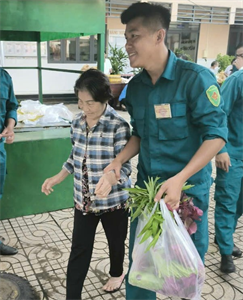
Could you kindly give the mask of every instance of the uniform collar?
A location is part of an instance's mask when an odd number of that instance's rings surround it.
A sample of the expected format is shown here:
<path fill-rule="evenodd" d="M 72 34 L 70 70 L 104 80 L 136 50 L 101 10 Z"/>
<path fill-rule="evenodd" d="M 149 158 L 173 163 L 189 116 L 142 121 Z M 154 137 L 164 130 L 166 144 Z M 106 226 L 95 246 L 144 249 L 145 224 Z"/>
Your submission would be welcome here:
<path fill-rule="evenodd" d="M 160 78 L 164 78 L 171 81 L 175 80 L 175 77 L 177 58 L 173 52 L 169 50 L 169 57 L 164 71 L 161 75 Z M 150 85 L 151 85 L 151 80 L 149 75 L 145 69 L 143 71 L 136 76 L 134 77 L 134 81 L 143 81 L 143 83 Z"/>
<path fill-rule="evenodd" d="M 173 52 L 169 50 L 169 56 L 167 64 L 165 69 L 162 75 L 161 74 L 161 78 L 165 78 L 172 81 L 175 80 L 176 70 L 176 66 L 178 58 L 177 58 Z"/>

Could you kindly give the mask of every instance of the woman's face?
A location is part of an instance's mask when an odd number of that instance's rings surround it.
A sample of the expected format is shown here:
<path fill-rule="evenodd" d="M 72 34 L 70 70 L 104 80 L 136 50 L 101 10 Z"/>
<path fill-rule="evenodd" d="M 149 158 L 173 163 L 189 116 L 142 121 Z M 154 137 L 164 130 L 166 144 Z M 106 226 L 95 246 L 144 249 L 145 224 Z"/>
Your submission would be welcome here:
<path fill-rule="evenodd" d="M 85 114 L 88 119 L 97 120 L 100 118 L 104 111 L 107 103 L 103 103 L 95 101 L 94 100 L 91 95 L 87 90 L 83 90 L 78 92 L 78 106 Z"/>

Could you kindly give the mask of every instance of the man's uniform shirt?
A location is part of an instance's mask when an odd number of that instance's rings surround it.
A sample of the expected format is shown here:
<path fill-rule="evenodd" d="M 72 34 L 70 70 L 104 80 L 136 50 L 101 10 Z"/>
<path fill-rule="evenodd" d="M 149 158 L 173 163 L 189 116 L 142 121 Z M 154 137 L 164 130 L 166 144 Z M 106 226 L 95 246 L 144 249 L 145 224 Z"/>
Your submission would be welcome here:
<path fill-rule="evenodd" d="M 149 176 L 158 176 L 164 181 L 180 172 L 188 163 L 199 148 L 204 140 L 221 138 L 227 141 L 227 133 L 226 116 L 223 108 L 223 104 L 215 77 L 208 69 L 193 63 L 176 58 L 173 52 L 169 52 L 169 58 L 165 70 L 154 86 L 146 70 L 144 70 L 133 78 L 128 85 L 125 103 L 131 118 L 131 124 L 133 128 L 132 134 L 141 138 L 138 168 L 137 184 L 142 185 L 144 180 L 147 181 Z M 190 178 L 187 182 L 196 186 L 190 189 L 191 193 L 207 194 L 212 182 L 211 177 L 211 163 Z"/>

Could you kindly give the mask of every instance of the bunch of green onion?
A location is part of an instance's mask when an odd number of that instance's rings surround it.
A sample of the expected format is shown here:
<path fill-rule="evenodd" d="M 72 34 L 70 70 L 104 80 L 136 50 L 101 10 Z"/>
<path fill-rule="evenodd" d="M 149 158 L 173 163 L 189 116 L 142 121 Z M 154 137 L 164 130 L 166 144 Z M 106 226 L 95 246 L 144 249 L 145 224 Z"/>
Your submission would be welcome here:
<path fill-rule="evenodd" d="M 147 252 L 150 248 L 155 246 L 162 232 L 163 217 L 160 209 L 160 205 L 157 205 L 152 216 L 151 214 L 155 204 L 154 199 L 161 186 L 164 182 L 159 183 L 159 177 L 154 178 L 148 178 L 148 182 L 144 182 L 146 188 L 142 188 L 136 185 L 134 188 L 125 188 L 129 193 L 129 198 L 127 202 L 127 206 L 131 212 L 131 221 L 134 221 L 137 217 L 142 216 L 146 219 L 148 219 L 146 224 L 141 231 L 137 237 L 137 238 L 142 237 L 140 244 L 146 241 L 149 237 L 153 238 L 147 247 L 145 252 Z M 192 187 L 192 185 L 186 185 L 186 182 L 183 186 L 182 191 L 184 191 Z M 150 216 L 150 218 L 147 217 Z"/>

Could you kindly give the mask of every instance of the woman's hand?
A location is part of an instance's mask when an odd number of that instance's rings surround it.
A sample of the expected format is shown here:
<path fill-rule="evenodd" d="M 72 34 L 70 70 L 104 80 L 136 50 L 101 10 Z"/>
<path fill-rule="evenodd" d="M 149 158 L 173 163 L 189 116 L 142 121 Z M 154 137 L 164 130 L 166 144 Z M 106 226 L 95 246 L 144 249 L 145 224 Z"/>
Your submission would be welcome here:
<path fill-rule="evenodd" d="M 117 184 L 117 181 L 115 173 L 112 171 L 109 172 L 104 174 L 100 179 L 96 187 L 95 192 L 96 196 L 99 198 L 106 198 L 109 194 L 112 189 L 112 186 Z"/>
<path fill-rule="evenodd" d="M 42 186 L 41 191 L 47 195 L 48 195 L 52 192 L 54 191 L 52 187 L 59 183 L 57 179 L 57 176 L 54 176 L 45 180 Z"/>
<path fill-rule="evenodd" d="M 69 172 L 63 168 L 59 173 L 52 177 L 45 180 L 42 186 L 41 191 L 47 195 L 48 195 L 53 191 L 52 187 L 62 182 L 69 174 Z"/>

